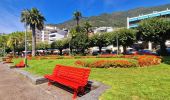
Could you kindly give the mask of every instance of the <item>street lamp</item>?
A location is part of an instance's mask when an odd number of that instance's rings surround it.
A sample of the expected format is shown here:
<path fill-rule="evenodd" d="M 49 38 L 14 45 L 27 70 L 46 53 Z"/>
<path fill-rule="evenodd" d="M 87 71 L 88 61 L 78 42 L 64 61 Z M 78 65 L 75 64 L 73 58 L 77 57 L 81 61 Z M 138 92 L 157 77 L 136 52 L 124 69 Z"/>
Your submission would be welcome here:
<path fill-rule="evenodd" d="M 26 20 L 25 25 L 25 67 L 27 67 L 27 23 L 26 25 L 27 21 Z"/>
<path fill-rule="evenodd" d="M 118 38 L 118 34 L 116 35 L 117 47 L 117 56 L 119 53 L 119 47 Z"/>
<path fill-rule="evenodd" d="M 71 43 L 71 39 L 70 37 L 69 44 L 69 56 L 71 56 L 71 46 L 70 41 Z"/>
<path fill-rule="evenodd" d="M 5 40 L 6 35 L 5 34 L 1 35 L 4 37 L 3 40 L 4 41 L 3 46 L 3 55 L 5 58 L 6 50 L 6 45 L 4 40 Z"/>

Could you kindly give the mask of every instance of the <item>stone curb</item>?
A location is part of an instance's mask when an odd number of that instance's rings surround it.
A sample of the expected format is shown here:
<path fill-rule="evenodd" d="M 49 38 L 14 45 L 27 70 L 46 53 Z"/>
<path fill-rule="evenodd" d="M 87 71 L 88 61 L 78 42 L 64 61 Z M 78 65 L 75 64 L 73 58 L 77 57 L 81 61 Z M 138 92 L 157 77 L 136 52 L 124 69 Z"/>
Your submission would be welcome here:
<path fill-rule="evenodd" d="M 108 89 L 112 87 L 105 85 L 102 83 L 96 81 L 90 80 L 91 83 L 92 81 L 92 85 L 90 86 L 97 88 L 95 89 L 90 91 L 90 92 L 83 96 L 77 99 L 80 100 L 99 100 L 99 98 L 101 95 L 103 93 Z"/>
<path fill-rule="evenodd" d="M 35 85 L 41 84 L 47 82 L 49 81 L 46 79 L 46 78 L 38 76 L 33 75 L 30 73 L 26 71 L 16 68 L 14 68 L 14 71 L 21 75 L 27 79 L 32 83 Z"/>

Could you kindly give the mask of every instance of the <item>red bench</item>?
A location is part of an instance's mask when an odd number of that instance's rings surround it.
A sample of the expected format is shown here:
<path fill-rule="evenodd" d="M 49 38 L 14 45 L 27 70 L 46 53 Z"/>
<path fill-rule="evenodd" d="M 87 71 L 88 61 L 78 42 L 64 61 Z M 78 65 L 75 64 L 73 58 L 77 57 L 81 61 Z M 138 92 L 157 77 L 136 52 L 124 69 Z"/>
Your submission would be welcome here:
<path fill-rule="evenodd" d="M 16 68 L 21 68 L 25 67 L 25 64 L 23 60 L 21 60 L 20 63 L 15 65 Z"/>
<path fill-rule="evenodd" d="M 73 67 L 60 65 L 56 65 L 55 69 L 53 70 L 53 74 L 51 75 L 45 75 L 44 77 L 48 79 L 49 80 L 49 84 L 50 86 L 52 82 L 57 82 L 64 85 L 69 87 L 73 89 L 74 91 L 73 99 L 75 99 L 77 97 L 77 93 L 80 92 L 84 93 L 84 89 L 87 84 L 89 75 L 90 73 L 90 69 L 81 68 L 77 68 Z"/>

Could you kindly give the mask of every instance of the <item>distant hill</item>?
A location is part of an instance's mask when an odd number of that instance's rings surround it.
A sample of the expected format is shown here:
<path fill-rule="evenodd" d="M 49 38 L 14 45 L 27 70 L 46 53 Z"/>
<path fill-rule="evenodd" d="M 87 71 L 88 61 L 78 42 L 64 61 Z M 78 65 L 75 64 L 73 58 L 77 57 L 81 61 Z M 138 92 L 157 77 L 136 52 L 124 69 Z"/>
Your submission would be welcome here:
<path fill-rule="evenodd" d="M 170 10 L 170 4 L 166 4 L 166 5 L 157 6 L 153 7 L 145 8 L 147 7 L 142 7 L 126 11 L 117 12 L 109 13 L 111 14 L 105 13 L 98 16 L 94 16 L 83 18 L 82 18 L 80 22 L 81 24 L 85 22 L 85 21 L 89 21 L 94 27 L 104 26 L 121 27 L 126 27 L 126 23 L 127 17 L 133 17 L 143 14 L 148 14 L 153 12 L 154 11 L 159 11 L 166 10 L 168 7 Z M 70 20 L 59 24 L 49 24 L 47 25 L 52 25 L 56 26 L 60 28 L 70 28 L 76 25 L 76 22 L 74 20 Z"/>

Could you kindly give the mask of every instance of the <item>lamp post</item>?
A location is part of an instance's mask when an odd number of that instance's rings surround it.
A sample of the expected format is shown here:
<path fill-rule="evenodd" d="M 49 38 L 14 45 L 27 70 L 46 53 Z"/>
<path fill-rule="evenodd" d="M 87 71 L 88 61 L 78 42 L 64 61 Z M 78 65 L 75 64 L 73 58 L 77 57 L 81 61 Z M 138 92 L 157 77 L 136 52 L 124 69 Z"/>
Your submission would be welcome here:
<path fill-rule="evenodd" d="M 4 50 L 3 55 L 5 58 L 6 51 L 6 47 L 4 43 L 4 49 L 3 52 Z"/>
<path fill-rule="evenodd" d="M 3 47 L 3 57 L 5 57 L 6 51 L 6 45 L 4 39 L 5 41 L 6 35 L 5 34 L 1 35 L 3 36 L 3 42 L 4 40 Z"/>
<path fill-rule="evenodd" d="M 71 43 L 71 39 L 70 37 L 69 44 L 69 56 L 71 56 L 71 46 L 70 41 Z"/>
<path fill-rule="evenodd" d="M 119 53 L 119 47 L 118 38 L 118 34 L 116 35 L 117 47 L 117 56 Z"/>
<path fill-rule="evenodd" d="M 25 67 L 27 67 L 27 24 L 26 23 L 28 22 L 25 22 Z"/>

